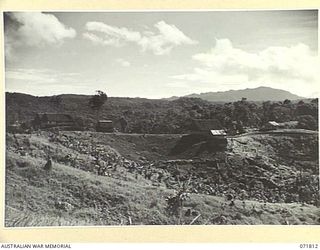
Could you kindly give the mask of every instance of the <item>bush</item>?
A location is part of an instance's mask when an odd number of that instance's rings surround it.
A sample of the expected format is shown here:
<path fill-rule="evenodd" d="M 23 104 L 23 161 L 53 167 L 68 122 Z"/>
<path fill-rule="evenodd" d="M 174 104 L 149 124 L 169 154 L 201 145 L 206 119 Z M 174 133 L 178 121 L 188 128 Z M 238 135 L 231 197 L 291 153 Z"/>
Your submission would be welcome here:
<path fill-rule="evenodd" d="M 318 125 L 317 121 L 313 116 L 309 115 L 303 115 L 298 117 L 298 123 L 297 127 L 302 129 L 317 130 L 318 130 Z"/>

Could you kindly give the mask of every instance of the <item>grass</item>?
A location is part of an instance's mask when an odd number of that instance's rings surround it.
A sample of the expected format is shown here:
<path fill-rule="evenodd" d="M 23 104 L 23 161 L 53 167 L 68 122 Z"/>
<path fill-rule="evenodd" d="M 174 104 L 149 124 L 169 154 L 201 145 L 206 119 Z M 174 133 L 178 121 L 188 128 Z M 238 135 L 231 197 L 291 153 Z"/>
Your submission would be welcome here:
<path fill-rule="evenodd" d="M 45 154 L 44 148 L 48 147 L 62 155 L 67 149 L 69 153 L 76 153 L 71 150 L 56 144 L 50 143 L 43 137 L 38 138 L 33 135 L 30 139 L 31 146 L 37 154 L 31 155 L 23 155 L 11 149 L 7 150 L 6 179 L 6 196 L 5 223 L 6 227 L 54 226 L 116 225 L 170 225 L 179 223 L 184 225 L 193 224 L 277 224 L 319 224 L 320 212 L 317 207 L 310 205 L 279 203 L 261 203 L 254 201 L 235 201 L 235 206 L 229 206 L 230 202 L 221 197 L 199 194 L 193 194 L 184 202 L 180 219 L 175 215 L 170 215 L 167 210 L 166 197 L 174 193 L 174 190 L 166 188 L 163 184 L 155 185 L 155 183 L 140 176 L 136 179 L 134 174 L 120 170 L 112 176 L 99 176 L 93 173 L 54 162 L 52 171 L 48 172 L 43 170 Z M 71 205 L 67 210 L 56 205 L 61 203 Z M 9 146 L 15 142 L 11 141 Z"/>
<path fill-rule="evenodd" d="M 157 214 L 155 213 L 150 214 L 146 212 L 150 206 L 151 198 L 157 203 L 158 209 L 161 202 L 156 199 L 163 199 L 166 195 L 167 190 L 159 189 L 155 189 L 146 181 L 140 180 L 139 183 L 115 179 L 108 177 L 94 175 L 94 174 L 59 164 L 54 164 L 53 170 L 49 173 L 41 168 L 46 162 L 30 157 L 23 157 L 23 160 L 27 163 L 27 167 L 21 169 L 16 166 L 10 166 L 7 168 L 6 191 L 6 204 L 9 209 L 14 209 L 23 212 L 31 213 L 36 212 L 38 216 L 65 218 L 65 221 L 73 221 L 72 224 L 82 223 L 82 221 L 92 221 L 89 223 L 96 224 L 117 225 L 121 223 L 121 219 L 127 218 L 131 215 L 133 221 L 137 224 L 148 224 L 148 221 L 160 221 L 156 218 L 151 218 Z M 71 212 L 62 212 L 54 206 L 57 201 L 67 202 L 72 205 L 73 209 Z M 13 156 L 16 160 L 22 158 L 18 155 L 8 154 L 8 162 Z M 13 226 L 18 223 L 9 223 L 13 220 L 8 220 L 6 226 Z M 6 217 L 11 217 L 13 213 L 6 214 Z M 20 221 L 29 221 L 28 218 Z"/>
<path fill-rule="evenodd" d="M 80 225 L 87 226 L 92 225 L 89 221 L 59 216 L 40 215 L 36 213 L 30 212 L 23 212 L 13 208 L 9 206 L 6 206 L 5 226 L 10 227 L 28 227 L 51 226 L 75 226 Z"/>

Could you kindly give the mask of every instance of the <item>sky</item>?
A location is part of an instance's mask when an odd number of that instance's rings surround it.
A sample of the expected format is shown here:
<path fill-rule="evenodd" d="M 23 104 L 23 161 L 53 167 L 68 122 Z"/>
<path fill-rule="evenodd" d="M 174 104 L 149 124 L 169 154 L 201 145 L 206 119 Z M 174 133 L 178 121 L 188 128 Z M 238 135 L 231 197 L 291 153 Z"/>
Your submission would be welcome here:
<path fill-rule="evenodd" d="M 302 97 L 318 97 L 320 79 L 318 53 L 318 10 L 279 10 L 273 11 L 178 11 L 158 12 L 154 11 L 134 12 L 8 12 L 4 13 L 5 87 L 7 92 L 18 92 L 41 96 L 64 94 L 94 94 L 96 90 L 104 91 L 109 96 L 161 98 L 198 93 L 233 90 L 264 86 L 287 90 Z"/>

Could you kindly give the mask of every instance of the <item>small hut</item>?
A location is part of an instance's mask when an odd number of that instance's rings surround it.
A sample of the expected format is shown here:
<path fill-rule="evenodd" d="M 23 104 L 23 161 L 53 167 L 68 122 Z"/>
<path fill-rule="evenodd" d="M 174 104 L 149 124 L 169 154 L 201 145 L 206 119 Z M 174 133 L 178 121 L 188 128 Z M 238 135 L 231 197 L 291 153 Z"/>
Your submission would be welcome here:
<path fill-rule="evenodd" d="M 59 113 L 37 113 L 33 121 L 34 126 L 38 128 L 45 128 L 60 127 L 71 128 L 75 126 L 75 122 L 71 115 L 67 114 Z"/>
<path fill-rule="evenodd" d="M 292 129 L 297 128 L 298 122 L 299 121 L 290 121 L 279 123 L 274 121 L 270 121 L 264 125 L 262 129 L 262 130 L 266 130 L 266 131 L 270 130 L 283 129 Z"/>
<path fill-rule="evenodd" d="M 261 129 L 262 131 L 275 130 L 280 128 L 280 124 L 278 122 L 274 121 L 268 121 L 266 124 L 265 123 Z"/>
<path fill-rule="evenodd" d="M 212 136 L 218 136 L 222 137 L 227 135 L 225 131 L 226 130 L 210 130 Z"/>
<path fill-rule="evenodd" d="M 110 120 L 99 120 L 96 126 L 96 131 L 99 132 L 112 132 L 114 131 L 113 122 Z"/>
<path fill-rule="evenodd" d="M 173 155 L 181 153 L 187 150 L 191 150 L 194 145 L 199 144 L 203 144 L 199 150 L 206 150 L 210 152 L 214 152 L 223 151 L 226 149 L 227 145 L 226 133 L 221 124 L 218 120 L 214 119 L 210 119 L 204 120 L 196 119 L 192 121 L 191 133 L 187 135 L 182 136 L 173 149 L 172 147 L 171 154 Z"/>

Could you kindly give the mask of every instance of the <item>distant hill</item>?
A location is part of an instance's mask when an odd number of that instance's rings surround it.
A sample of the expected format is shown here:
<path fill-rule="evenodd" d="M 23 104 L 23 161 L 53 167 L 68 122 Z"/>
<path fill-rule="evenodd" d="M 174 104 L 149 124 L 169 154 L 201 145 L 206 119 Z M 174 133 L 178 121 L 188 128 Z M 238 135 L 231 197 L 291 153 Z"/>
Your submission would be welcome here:
<path fill-rule="evenodd" d="M 284 102 L 285 99 L 291 99 L 289 95 L 278 97 L 281 102 L 277 101 L 263 104 L 263 101 L 246 101 L 241 101 L 241 97 L 249 97 L 240 93 L 237 97 L 232 97 L 237 100 L 230 104 L 228 100 L 211 102 L 198 98 L 194 98 L 182 97 L 175 100 L 157 99 L 154 100 L 141 98 L 109 97 L 106 103 L 102 108 L 100 112 L 99 118 L 113 121 L 116 128 L 121 131 L 119 123 L 120 118 L 124 116 L 128 124 L 127 131 L 134 133 L 175 134 L 188 133 L 192 128 L 192 119 L 217 119 L 226 129 L 229 125 L 228 121 L 233 121 L 242 120 L 243 126 L 259 128 L 266 121 L 270 120 L 279 122 L 296 121 L 302 120 L 303 128 L 313 129 L 316 130 L 318 122 L 318 100 L 314 99 L 305 99 L 301 102 L 296 100 L 289 102 Z M 89 106 L 90 95 L 64 95 L 40 97 L 19 93 L 6 93 L 6 122 L 9 126 L 17 121 L 24 122 L 31 122 L 37 113 L 63 113 L 68 114 L 74 117 L 78 125 L 82 126 L 86 129 L 95 129 L 96 119 L 96 114 Z"/>
<path fill-rule="evenodd" d="M 241 90 L 232 90 L 221 92 L 210 92 L 198 94 L 191 94 L 184 97 L 189 97 L 200 98 L 207 101 L 214 102 L 232 102 L 240 100 L 243 98 L 247 98 L 248 101 L 282 101 L 286 99 L 292 100 L 303 99 L 305 98 L 293 94 L 287 91 L 268 87 L 260 87 L 256 88 L 250 89 L 249 88 Z M 172 97 L 171 100 L 177 99 L 179 97 Z"/>

